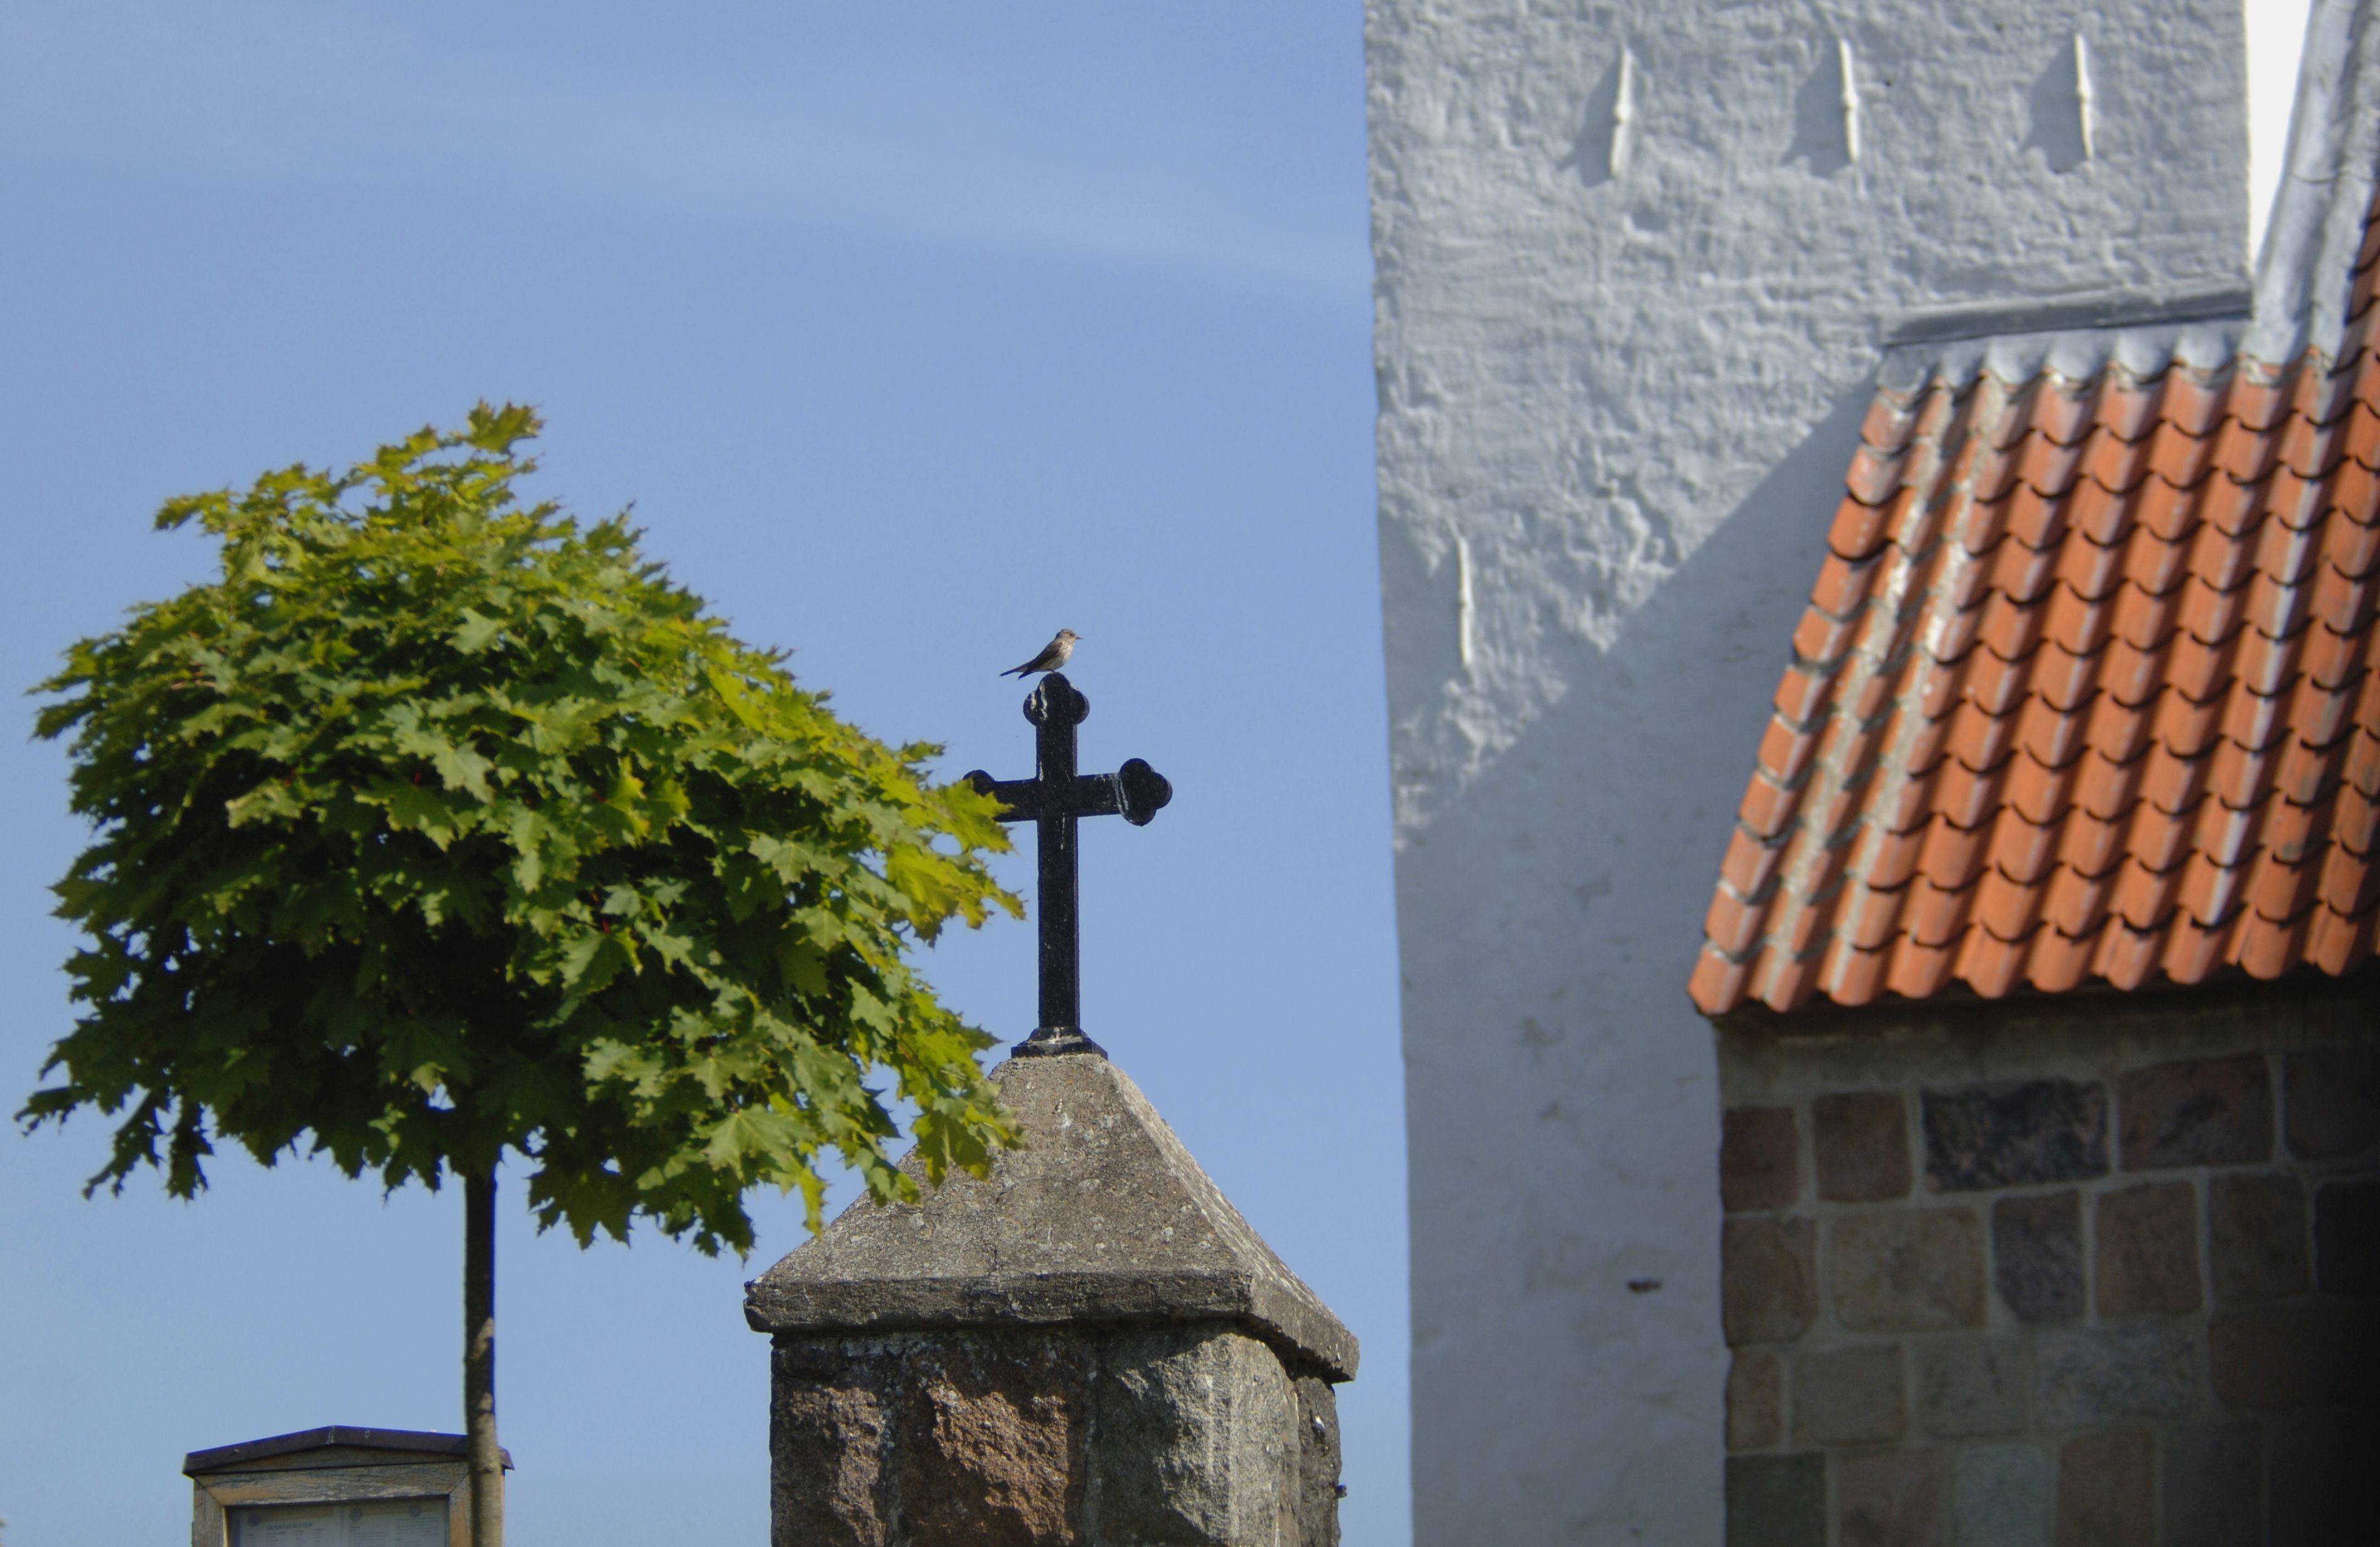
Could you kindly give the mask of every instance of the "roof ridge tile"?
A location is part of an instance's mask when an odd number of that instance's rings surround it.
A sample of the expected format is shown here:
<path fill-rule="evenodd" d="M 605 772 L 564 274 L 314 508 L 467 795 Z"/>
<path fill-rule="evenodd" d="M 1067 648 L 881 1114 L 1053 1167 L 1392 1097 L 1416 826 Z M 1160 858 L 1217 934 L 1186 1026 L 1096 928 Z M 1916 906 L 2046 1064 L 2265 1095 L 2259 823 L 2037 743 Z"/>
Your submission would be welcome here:
<path fill-rule="evenodd" d="M 1852 497 L 1874 506 L 1887 503 L 1896 490 L 1908 485 L 1908 457 L 1905 452 L 1882 453 L 1863 441 L 1855 451 L 1846 485 Z"/>
<path fill-rule="evenodd" d="M 2157 393 L 2153 385 L 2137 381 L 2119 367 L 2105 372 L 2092 399 L 2090 422 L 2095 430 L 2109 439 L 2129 445 L 2140 443 L 2157 420 Z"/>
<path fill-rule="evenodd" d="M 2335 366 L 2316 357 L 2302 357 L 2289 377 L 2290 411 L 2293 416 L 2316 429 L 2332 429 L 2350 409 L 2355 400 L 2355 357 L 2368 355 L 2370 350 L 2359 344 L 2351 352 L 2344 352 Z"/>
<path fill-rule="evenodd" d="M 2070 450 L 2082 441 L 2093 423 L 2097 381 L 2067 382 L 2054 372 L 2045 371 L 2037 378 L 2027 405 L 2031 409 L 2029 432 L 2065 450 Z"/>
<path fill-rule="evenodd" d="M 1861 428 L 1861 440 L 1879 453 L 1891 453 L 1904 450 L 1917 432 L 1922 405 L 1919 393 L 1901 394 L 1881 390 L 1873 398 Z"/>
<path fill-rule="evenodd" d="M 2287 414 L 2289 401 L 2285 371 L 2275 371 L 2269 376 L 2245 366 L 2234 364 L 2224 403 L 2224 413 L 2228 424 L 2262 441 Z"/>

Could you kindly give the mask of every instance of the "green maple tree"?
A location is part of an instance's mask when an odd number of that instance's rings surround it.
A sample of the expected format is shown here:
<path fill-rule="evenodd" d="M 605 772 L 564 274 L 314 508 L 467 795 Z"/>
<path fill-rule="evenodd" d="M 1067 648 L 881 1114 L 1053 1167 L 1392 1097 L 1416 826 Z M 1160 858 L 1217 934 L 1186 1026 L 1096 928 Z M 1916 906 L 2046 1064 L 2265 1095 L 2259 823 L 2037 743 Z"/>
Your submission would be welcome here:
<path fill-rule="evenodd" d="M 304 1152 L 392 1187 L 459 1178 L 466 1197 L 466 1403 L 480 1547 L 502 1547 L 492 1376 L 493 1193 L 500 1157 L 516 1155 L 540 1227 L 625 1238 L 636 1215 L 708 1252 L 754 1244 L 744 1195 L 762 1183 L 800 1191 L 818 1227 L 826 1154 L 856 1169 L 880 1200 L 916 1195 L 885 1147 L 898 1133 L 878 1078 L 916 1108 L 912 1135 L 929 1176 L 987 1169 L 990 1147 L 1016 1138 L 974 1057 L 992 1041 L 942 1007 L 904 960 L 908 947 L 1018 903 L 990 879 L 983 856 L 1008 846 L 990 798 L 921 777 L 933 745 L 885 746 L 852 728 L 644 558 L 622 517 L 589 526 L 514 495 L 536 416 L 481 405 L 459 433 L 420 432 L 346 471 L 278 470 L 249 488 L 169 501 L 157 526 L 197 524 L 221 543 L 221 574 L 70 648 L 37 733 L 69 740 L 72 806 L 94 835 L 55 890 L 87 939 L 67 964 L 79 1015 L 19 1118 L 33 1128 L 91 1106 L 116 1118 L 111 1156 L 91 1190 L 155 1166 L 174 1195 L 195 1196 L 214 1141 L 235 1142 L 264 1164 Z"/>

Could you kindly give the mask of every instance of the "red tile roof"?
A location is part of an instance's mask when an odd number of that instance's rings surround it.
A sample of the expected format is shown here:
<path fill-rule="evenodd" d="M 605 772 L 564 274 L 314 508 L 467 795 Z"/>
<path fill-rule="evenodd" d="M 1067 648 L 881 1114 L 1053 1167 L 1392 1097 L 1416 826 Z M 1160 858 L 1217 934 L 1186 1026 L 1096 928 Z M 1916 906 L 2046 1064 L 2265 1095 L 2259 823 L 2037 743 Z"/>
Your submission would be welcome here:
<path fill-rule="evenodd" d="M 2269 979 L 2305 962 L 2339 974 L 2372 957 L 2380 905 L 2374 810 L 2380 800 L 2380 230 L 2367 228 L 2338 360 L 2312 352 L 2280 370 L 2245 358 L 2211 374 L 2177 363 L 2143 381 L 2112 365 L 2080 381 L 2047 373 L 2011 387 L 1986 374 L 1876 397 L 1723 867 L 1690 992 L 1704 1011 L 1932 995 L 1957 979 L 1982 994 L 2201 980 L 2225 967 Z"/>

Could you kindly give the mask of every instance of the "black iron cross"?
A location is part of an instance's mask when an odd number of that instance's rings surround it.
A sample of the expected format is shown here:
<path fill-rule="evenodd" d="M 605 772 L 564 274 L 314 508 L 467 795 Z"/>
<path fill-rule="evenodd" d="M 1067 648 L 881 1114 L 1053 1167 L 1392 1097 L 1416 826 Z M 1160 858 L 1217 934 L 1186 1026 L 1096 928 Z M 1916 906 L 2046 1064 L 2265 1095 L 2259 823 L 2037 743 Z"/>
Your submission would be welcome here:
<path fill-rule="evenodd" d="M 1011 1052 L 1018 1057 L 1104 1052 L 1079 1026 L 1079 967 L 1077 817 L 1121 814 L 1131 825 L 1146 825 L 1172 797 L 1171 783 L 1142 759 L 1128 759 L 1115 774 L 1076 774 L 1076 727 L 1089 713 L 1088 700 L 1062 674 L 1051 671 L 1024 701 L 1025 717 L 1037 727 L 1037 777 L 1028 780 L 996 781 L 980 769 L 965 776 L 974 788 L 1003 803 L 1002 821 L 1038 823 L 1039 936 L 1039 1026 Z"/>

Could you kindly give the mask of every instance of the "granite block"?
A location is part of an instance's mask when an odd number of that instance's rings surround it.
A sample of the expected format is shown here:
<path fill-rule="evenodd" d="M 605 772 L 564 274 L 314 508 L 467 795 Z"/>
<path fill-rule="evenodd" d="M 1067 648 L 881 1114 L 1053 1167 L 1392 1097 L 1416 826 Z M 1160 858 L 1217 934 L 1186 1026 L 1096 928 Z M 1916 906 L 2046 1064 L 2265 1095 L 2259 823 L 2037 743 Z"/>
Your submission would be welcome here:
<path fill-rule="evenodd" d="M 2317 1189 L 2314 1200 L 2314 1248 L 2317 1285 L 2324 1293 L 2351 1297 L 2380 1297 L 2380 1179 L 2325 1182 Z"/>
<path fill-rule="evenodd" d="M 2053 1432 L 2090 1428 L 2133 1419 L 2184 1416 L 2194 1408 L 2197 1394 L 2195 1352 L 2187 1326 L 2158 1321 L 2141 1321 L 2106 1328 L 2046 1329 L 2036 1335 L 2034 1351 L 2035 1369 L 2034 1410 L 2039 1422 Z"/>
<path fill-rule="evenodd" d="M 1792 1218 L 1727 1219 L 1722 1226 L 1722 1324 L 1730 1346 L 1796 1339 L 1814 1323 L 1817 1309 L 1815 1259 L 1816 1234 L 1815 1221 Z"/>
<path fill-rule="evenodd" d="M 1925 1339 L 1916 1346 L 1919 1426 L 1933 1437 L 1953 1439 L 2015 1434 L 2025 1429 L 2027 1410 L 2022 1349 L 2018 1338 L 1977 1335 Z"/>
<path fill-rule="evenodd" d="M 1830 1225 L 1831 1277 L 1836 1312 L 1846 1328 L 1867 1331 L 1931 1331 L 1981 1325 L 1985 1307 L 1984 1236 L 1980 1220 L 1971 1209 L 1961 1208 L 1883 1211 L 1839 1218 Z"/>
<path fill-rule="evenodd" d="M 1969 1190 L 2083 1179 L 2107 1172 L 2107 1094 L 2096 1082 L 2046 1080 L 1985 1085 L 1953 1091 L 1923 1093 L 1927 1187 L 1936 1190 Z"/>
<path fill-rule="evenodd" d="M 1821 1453 L 1787 1456 L 1729 1456 L 1725 1464 L 1726 1547 L 1827 1547 L 1826 1457 Z"/>
<path fill-rule="evenodd" d="M 1898 1092 L 1831 1094 L 1818 1097 L 1813 1106 L 1814 1147 L 1820 1198 L 1834 1202 L 1863 1203 L 1888 1201 L 1904 1197 L 1910 1192 L 1912 1178 L 1905 1100 Z"/>
<path fill-rule="evenodd" d="M 1781 1364 L 1775 1355 L 1763 1351 L 1739 1350 L 1733 1354 L 1726 1391 L 1726 1442 L 1729 1451 L 1765 1450 L 1780 1441 L 1784 1394 Z"/>
<path fill-rule="evenodd" d="M 1791 1107 L 1734 1107 L 1723 1113 L 1720 1174 L 1722 1206 L 1729 1212 L 1790 1208 L 1799 1197 L 1799 1141 Z"/>
<path fill-rule="evenodd" d="M 1793 1443 L 1803 1445 L 1898 1441 L 1907 1424 L 1901 1349 L 1896 1345 L 1853 1347 L 1801 1353 L 1793 1361 L 1791 1410 Z"/>
<path fill-rule="evenodd" d="M 2102 1317 L 2119 1318 L 2148 1314 L 2183 1314 L 2198 1310 L 2202 1300 L 2196 1236 L 2197 1201 L 2195 1189 L 2188 1180 L 2144 1184 L 2101 1194 L 2096 1203 L 2096 1300 Z"/>
<path fill-rule="evenodd" d="M 2125 1170 L 2265 1162 L 2271 1158 L 2273 1135 L 2271 1083 L 2265 1055 L 2253 1053 L 2227 1058 L 2170 1062 L 2126 1072 L 2118 1082 L 2120 1161 Z"/>
<path fill-rule="evenodd" d="M 2058 1547 L 2155 1547 L 2155 1445 L 2148 1431 L 2125 1429 L 2075 1436 L 2061 1445 L 2058 1491 Z"/>
<path fill-rule="evenodd" d="M 2232 1174 L 2214 1176 L 2208 1187 L 2208 1228 L 2211 1276 L 2216 1304 L 2228 1307 L 2266 1303 L 2305 1292 L 2310 1281 L 2304 1189 L 2297 1177 L 2288 1174 Z"/>
<path fill-rule="evenodd" d="M 1947 1485 L 1945 1456 L 1939 1449 L 1900 1449 L 1847 1456 L 1838 1466 L 1839 1541 L 1841 1547 L 1943 1547 Z"/>
<path fill-rule="evenodd" d="M 1953 1547 L 2047 1547 L 2050 1518 L 2050 1481 L 2047 1457 L 2034 1444 L 2010 1444 L 1961 1449 L 1952 1457 L 1950 1483 L 1950 1524 Z"/>
<path fill-rule="evenodd" d="M 1992 1226 L 1995 1287 L 2016 1317 L 2027 1322 L 2060 1322 L 2080 1319 L 2086 1308 L 2079 1193 L 2070 1190 L 1996 1200 Z"/>
<path fill-rule="evenodd" d="M 2380 1145 L 2380 1046 L 2292 1052 L 2284 1060 L 2283 1088 L 2284 1130 L 2291 1154 L 2306 1159 L 2338 1159 L 2363 1154 Z"/>
<path fill-rule="evenodd" d="M 2165 1524 L 2161 1547 L 2257 1547 L 2264 1541 L 2264 1437 L 2257 1423 L 2188 1424 L 2167 1432 L 2160 1472 Z"/>

